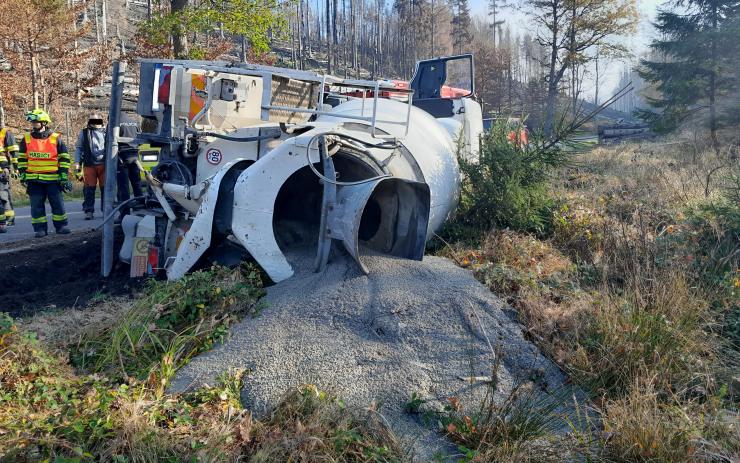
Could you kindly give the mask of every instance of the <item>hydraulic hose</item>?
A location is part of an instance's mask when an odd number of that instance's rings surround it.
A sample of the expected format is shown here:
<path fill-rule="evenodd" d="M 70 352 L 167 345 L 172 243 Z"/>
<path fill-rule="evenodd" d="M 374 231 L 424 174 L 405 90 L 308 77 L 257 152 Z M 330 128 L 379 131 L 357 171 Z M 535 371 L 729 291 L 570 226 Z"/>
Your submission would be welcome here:
<path fill-rule="evenodd" d="M 229 141 L 240 142 L 251 142 L 269 139 L 276 139 L 280 137 L 280 133 L 269 135 L 264 135 L 244 137 L 236 137 L 217 133 L 213 132 L 198 132 L 198 135 L 203 136 L 210 136 L 221 139 Z"/>
<path fill-rule="evenodd" d="M 124 206 L 132 202 L 145 199 L 145 196 L 138 196 L 129 199 L 123 202 L 113 209 L 109 215 L 96 227 L 95 226 L 94 231 L 99 229 L 112 218 L 113 218 L 118 211 Z"/>
<path fill-rule="evenodd" d="M 335 132 L 328 132 L 315 135 L 308 142 L 306 150 L 306 156 L 309 167 L 315 175 L 323 181 L 339 186 L 353 186 L 371 182 L 384 178 L 391 177 L 391 174 L 384 174 L 357 181 L 347 182 L 338 181 L 327 177 L 318 171 L 313 165 L 310 159 L 310 147 L 317 138 L 322 137 L 326 138 L 328 136 L 333 135 L 351 140 L 366 146 L 373 147 L 380 149 L 397 149 L 398 143 L 394 142 L 393 146 L 387 146 L 389 142 L 385 142 L 378 144 L 372 144 L 358 138 Z M 321 162 L 328 156 L 328 150 L 324 142 L 324 149 L 320 151 Z M 381 165 L 376 159 L 375 162 Z"/>

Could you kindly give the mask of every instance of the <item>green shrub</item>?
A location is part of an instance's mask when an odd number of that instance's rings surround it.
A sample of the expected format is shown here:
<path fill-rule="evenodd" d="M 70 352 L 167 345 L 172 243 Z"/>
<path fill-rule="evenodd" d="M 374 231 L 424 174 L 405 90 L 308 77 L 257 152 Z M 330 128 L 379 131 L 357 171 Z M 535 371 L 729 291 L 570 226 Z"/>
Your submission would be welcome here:
<path fill-rule="evenodd" d="M 175 371 L 195 355 L 210 348 L 225 336 L 230 325 L 246 314 L 258 309 L 257 301 L 263 293 L 258 271 L 250 266 L 237 271 L 221 267 L 214 267 L 208 270 L 195 272 L 175 282 L 150 281 L 144 291 L 144 297 L 140 298 L 118 324 L 101 333 L 93 333 L 81 341 L 72 354 L 72 360 L 77 366 L 87 370 L 112 374 L 124 379 L 131 376 L 141 380 L 149 379 L 157 382 L 161 392 Z"/>
<path fill-rule="evenodd" d="M 553 170 L 566 162 L 568 155 L 557 146 L 548 147 L 532 139 L 529 145 L 521 147 L 507 139 L 511 129 L 508 123 L 503 121 L 495 124 L 482 140 L 479 162 L 471 162 L 461 157 L 460 162 L 463 178 L 461 206 L 454 222 L 445 232 L 452 238 L 458 238 L 468 229 L 480 233 L 495 227 L 542 233 L 547 233 L 551 227 L 551 212 L 554 202 L 550 195 L 546 181 Z"/>

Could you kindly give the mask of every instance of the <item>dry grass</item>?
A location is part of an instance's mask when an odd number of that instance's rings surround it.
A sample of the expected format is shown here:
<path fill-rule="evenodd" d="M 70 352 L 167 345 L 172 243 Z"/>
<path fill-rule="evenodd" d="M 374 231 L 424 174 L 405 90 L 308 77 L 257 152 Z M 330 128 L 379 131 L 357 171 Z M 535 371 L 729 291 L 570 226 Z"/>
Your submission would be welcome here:
<path fill-rule="evenodd" d="M 602 408 L 601 413 L 605 433 L 604 438 L 605 457 L 614 462 L 731 462 L 733 457 L 724 449 L 717 445 L 717 441 L 727 442 L 731 452 L 737 454 L 740 437 L 736 416 L 717 409 L 717 399 L 703 402 L 697 400 L 689 401 L 676 396 L 667 401 L 656 388 L 650 378 L 646 377 L 644 383 L 637 381 L 630 389 L 629 394 L 622 398 L 610 401 Z"/>
<path fill-rule="evenodd" d="M 307 385 L 289 391 L 263 421 L 256 423 L 253 429 L 253 437 L 248 447 L 251 462 L 263 462 L 291 461 L 300 462 L 368 462 L 385 463 L 407 461 L 406 454 L 386 425 L 381 415 L 372 408 L 361 410 L 348 408 L 341 399 L 319 390 L 314 385 Z"/>
<path fill-rule="evenodd" d="M 131 308 L 131 300 L 124 298 L 111 298 L 98 301 L 93 300 L 87 307 L 75 308 L 53 311 L 40 312 L 30 317 L 17 321 L 18 328 L 25 332 L 34 333 L 37 339 L 46 346 L 66 355 L 70 342 L 77 342 L 84 336 L 92 332 L 99 332 L 117 323 Z"/>
<path fill-rule="evenodd" d="M 600 147 L 580 157 L 575 166 L 562 170 L 554 179 L 558 207 L 553 211 L 552 232 L 548 241 L 508 230 L 490 232 L 475 249 L 454 243 L 443 251 L 461 265 L 473 269 L 478 279 L 513 304 L 528 336 L 594 396 L 591 405 L 599 414 L 601 421 L 588 423 L 589 432 L 576 431 L 576 439 L 590 444 L 579 447 L 590 460 L 627 462 L 668 461 L 731 461 L 738 457 L 737 394 L 730 389 L 739 365 L 737 316 L 740 282 L 740 214 L 731 199 L 732 176 L 739 178 L 740 165 L 730 157 L 732 147 L 725 147 L 719 155 L 691 142 Z M 562 438 L 556 444 L 566 451 Z M 505 461 L 493 455 L 493 461 Z"/>
<path fill-rule="evenodd" d="M 138 352 L 146 353 L 150 365 L 134 362 L 144 372 L 153 372 L 142 380 L 130 377 L 121 382 L 115 365 L 92 375 L 76 372 L 70 365 L 62 348 L 64 334 L 71 336 L 65 342 L 75 344 L 80 332 L 71 328 L 51 329 L 54 317 L 40 317 L 27 323 L 56 343 L 56 352 L 51 352 L 34 337 L 19 330 L 12 319 L 0 313 L 0 461 L 104 461 L 129 462 L 192 461 L 222 462 L 239 461 L 394 462 L 407 460 L 405 453 L 376 411 L 350 409 L 339 399 L 309 386 L 291 390 L 264 421 L 255 420 L 249 411 L 242 408 L 240 397 L 244 371 L 232 371 L 222 375 L 214 387 L 206 387 L 192 393 L 173 395 L 163 393 L 167 378 L 185 358 L 165 346 L 147 347 L 147 334 L 134 344 Z M 228 274 L 222 269 L 189 280 L 183 307 L 200 309 L 189 322 L 197 326 L 207 326 L 215 312 L 234 308 L 236 294 L 244 296 L 242 276 Z M 171 339 L 171 344 L 183 345 L 197 341 L 197 349 L 203 349 L 214 330 L 198 331 L 176 322 L 181 335 Z M 132 333 L 132 325 L 117 319 L 117 326 L 109 327 L 98 334 L 107 339 L 120 328 Z M 141 304 L 150 303 L 152 298 L 142 297 L 123 319 L 129 321 L 133 310 L 142 317 Z M 167 294 L 172 288 L 160 283 L 152 297 Z M 122 364 L 129 365 L 133 360 L 122 357 L 132 354 L 125 350 L 118 350 Z M 194 341 L 194 331 L 206 337 Z"/>

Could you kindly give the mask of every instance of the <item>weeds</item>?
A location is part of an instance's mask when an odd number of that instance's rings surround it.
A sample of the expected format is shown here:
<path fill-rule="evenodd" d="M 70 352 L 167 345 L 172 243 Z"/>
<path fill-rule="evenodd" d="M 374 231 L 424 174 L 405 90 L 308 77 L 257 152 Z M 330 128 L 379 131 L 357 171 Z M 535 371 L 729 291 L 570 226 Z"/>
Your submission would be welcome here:
<path fill-rule="evenodd" d="M 556 454 L 550 440 L 558 427 L 564 424 L 556 412 L 565 399 L 565 390 L 552 394 L 547 394 L 537 389 L 532 382 L 522 383 L 514 387 L 502 400 L 495 397 L 497 392 L 499 363 L 493 365 L 491 380 L 486 385 L 485 395 L 481 402 L 472 406 L 463 404 L 455 397 L 450 397 L 442 409 L 437 411 L 426 409 L 426 402 L 414 394 L 411 401 L 412 406 L 407 406 L 407 413 L 421 413 L 426 419 L 436 421 L 440 430 L 454 442 L 463 457 L 462 461 L 485 462 L 534 461 L 562 461 L 564 454 Z"/>
<path fill-rule="evenodd" d="M 349 409 L 341 400 L 310 385 L 291 390 L 285 395 L 278 406 L 273 409 L 265 421 L 255 425 L 252 431 L 254 437 L 249 449 L 252 462 L 296 461 L 313 462 L 373 462 L 380 463 L 400 462 L 406 460 L 403 450 L 384 424 L 377 410 L 372 409 L 360 410 Z"/>
<path fill-rule="evenodd" d="M 246 416 L 240 410 L 238 394 L 241 372 L 222 376 L 215 389 L 203 389 L 193 394 L 157 399 L 156 394 L 144 384 L 136 383 L 119 385 L 102 376 L 96 375 L 79 376 L 61 359 L 48 353 L 33 339 L 12 327 L 3 329 L 0 358 L 0 458 L 4 461 L 92 461 L 96 459 L 137 462 L 200 459 L 208 455 L 216 462 L 239 450 L 238 425 Z"/>
<path fill-rule="evenodd" d="M 213 344 L 223 339 L 229 326 L 244 315 L 256 310 L 258 299 L 262 294 L 258 271 L 251 267 L 244 267 L 241 272 L 233 272 L 225 268 L 215 267 L 207 271 L 195 272 L 176 282 L 151 281 L 144 291 L 144 297 L 138 300 L 117 325 L 100 333 L 93 333 L 82 339 L 71 357 L 78 367 L 96 372 L 104 372 L 123 379 L 131 377 L 156 383 L 161 393 L 176 370 L 199 352 L 211 348 Z"/>
<path fill-rule="evenodd" d="M 63 358 L 49 353 L 31 336 L 20 332 L 10 317 L 0 313 L 0 461 L 32 461 L 81 462 L 94 461 L 134 462 L 186 461 L 284 461 L 293 458 L 303 461 L 405 462 L 404 453 L 376 411 L 350 409 L 341 400 L 309 386 L 299 388 L 286 395 L 264 422 L 255 420 L 249 411 L 243 409 L 240 400 L 244 370 L 233 370 L 220 376 L 215 387 L 205 387 L 191 393 L 171 395 L 164 393 L 165 382 L 190 355 L 208 347 L 217 339 L 230 321 L 254 308 L 260 291 L 253 279 L 257 275 L 233 273 L 225 269 L 216 268 L 193 275 L 182 283 L 152 283 L 152 291 L 136 302 L 120 327 L 113 327 L 83 343 L 91 370 L 97 366 L 99 373 L 84 375 L 76 373 Z M 169 310 L 152 309 L 155 303 L 163 304 L 170 297 Z M 108 369 L 104 362 L 111 359 L 121 362 Z M 125 339 L 128 344 L 115 345 L 116 336 Z M 137 323 L 149 323 L 144 330 L 136 331 Z M 125 372 L 139 372 L 140 378 L 125 376 Z"/>
<path fill-rule="evenodd" d="M 640 148 L 630 145 L 610 150 L 596 149 L 558 177 L 563 186 L 553 190 L 552 228 L 547 240 L 526 234 L 533 228 L 507 223 L 513 230 L 493 230 L 471 248 L 469 242 L 454 242 L 442 252 L 473 271 L 478 279 L 514 306 L 528 336 L 591 394 L 600 419 L 586 423 L 585 430 L 572 430 L 581 456 L 587 460 L 628 462 L 667 461 L 731 461 L 738 456 L 737 395 L 730 394 L 740 362 L 738 352 L 738 298 L 740 283 L 740 211 L 731 179 L 718 172 L 709 177 L 701 175 L 713 163 L 712 154 L 690 158 L 651 144 Z M 487 461 L 512 461 L 523 458 L 514 453 L 499 456 L 500 445 L 491 441 L 486 446 L 473 439 L 470 448 L 492 452 Z M 453 423 L 465 436 L 451 435 L 458 442 L 476 435 L 465 420 Z M 554 446 L 565 450 L 567 439 L 560 439 Z"/>

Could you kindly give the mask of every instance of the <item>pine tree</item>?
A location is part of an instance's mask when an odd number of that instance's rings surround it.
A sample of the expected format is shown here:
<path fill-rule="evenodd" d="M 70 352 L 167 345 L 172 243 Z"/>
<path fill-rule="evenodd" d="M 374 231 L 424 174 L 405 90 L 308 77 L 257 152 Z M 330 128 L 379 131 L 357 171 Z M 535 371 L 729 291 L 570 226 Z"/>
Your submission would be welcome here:
<path fill-rule="evenodd" d="M 468 0 L 455 0 L 454 5 L 456 10 L 452 20 L 453 32 L 453 48 L 456 53 L 462 53 L 465 51 L 469 50 L 472 39 L 470 31 L 471 27 L 471 21 L 470 12 L 468 4 Z"/>
<path fill-rule="evenodd" d="M 718 110 L 718 100 L 733 89 L 738 79 L 740 25 L 738 18 L 740 3 L 736 0 L 685 0 L 673 4 L 681 8 L 680 12 L 664 10 L 660 12 L 655 25 L 663 38 L 654 41 L 650 46 L 662 59 L 641 61 L 640 75 L 649 82 L 655 84 L 660 96 L 648 99 L 648 103 L 658 111 L 645 110 L 638 112 L 641 116 L 653 122 L 657 129 L 669 131 L 694 113 L 707 111 L 707 122 L 715 148 L 718 148 L 717 133 L 721 120 Z"/>

